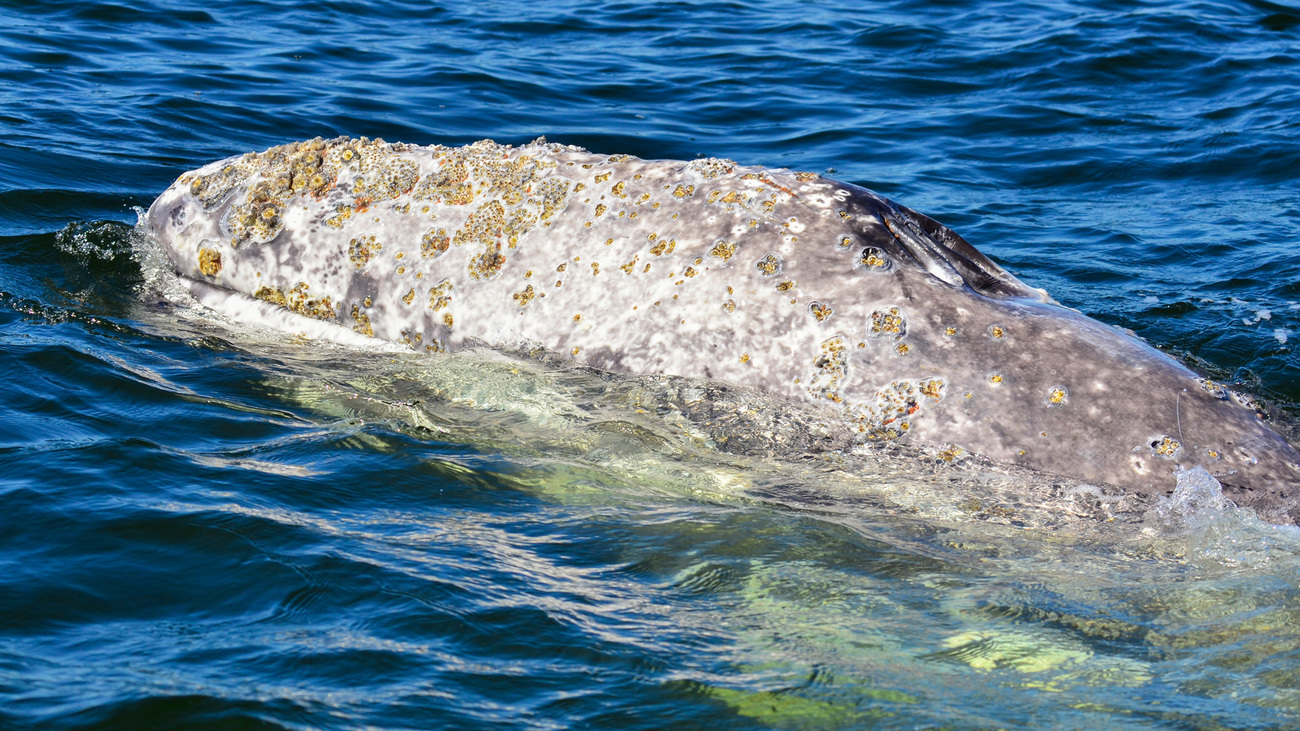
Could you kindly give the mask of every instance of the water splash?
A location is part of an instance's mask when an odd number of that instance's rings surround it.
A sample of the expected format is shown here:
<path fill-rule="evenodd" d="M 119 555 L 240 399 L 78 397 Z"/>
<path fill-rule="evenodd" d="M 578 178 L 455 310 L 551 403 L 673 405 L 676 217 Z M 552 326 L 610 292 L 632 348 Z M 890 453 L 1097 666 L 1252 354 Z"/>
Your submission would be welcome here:
<path fill-rule="evenodd" d="M 1193 529 L 1227 513 L 1235 508 L 1232 502 L 1224 496 L 1221 484 L 1203 467 L 1199 465 L 1189 469 L 1179 469 L 1175 474 L 1177 484 L 1173 494 L 1166 498 L 1161 498 L 1154 511 L 1159 523 L 1164 529 L 1174 531 Z"/>
<path fill-rule="evenodd" d="M 1269 565 L 1275 571 L 1293 573 L 1300 564 L 1300 527 L 1275 525 L 1261 520 L 1253 510 L 1236 506 L 1223 492 L 1222 485 L 1201 465 L 1175 472 L 1177 486 L 1169 498 L 1161 498 L 1148 514 L 1148 529 L 1156 532 L 1160 539 L 1158 551 L 1204 569 L 1220 568 L 1256 570 Z"/>
<path fill-rule="evenodd" d="M 73 221 L 55 234 L 55 245 L 58 250 L 81 259 L 97 259 L 105 261 L 112 261 L 132 255 L 134 248 L 131 226 L 117 221 Z"/>

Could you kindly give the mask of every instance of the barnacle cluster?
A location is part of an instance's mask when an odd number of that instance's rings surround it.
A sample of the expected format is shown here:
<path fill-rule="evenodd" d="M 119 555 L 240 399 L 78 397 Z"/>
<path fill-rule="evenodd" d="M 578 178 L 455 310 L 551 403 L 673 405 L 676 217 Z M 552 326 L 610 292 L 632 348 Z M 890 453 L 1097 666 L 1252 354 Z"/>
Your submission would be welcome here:
<path fill-rule="evenodd" d="M 1150 444 L 1153 453 L 1157 456 L 1165 458 L 1175 458 L 1179 453 L 1182 446 L 1179 441 L 1169 436 L 1162 435 L 1153 439 Z"/>
<path fill-rule="evenodd" d="M 421 254 L 422 258 L 429 259 L 447 251 L 450 247 L 451 239 L 445 228 L 431 228 L 422 236 L 421 243 Z"/>
<path fill-rule="evenodd" d="M 445 279 L 440 282 L 429 289 L 428 296 L 428 308 L 436 312 L 451 305 L 453 284 L 449 279 Z"/>
<path fill-rule="evenodd" d="M 350 239 L 348 254 L 349 260 L 359 270 L 364 269 L 368 262 L 383 248 L 383 244 L 376 241 L 375 235 L 363 236 Z"/>
<path fill-rule="evenodd" d="M 870 335 L 877 337 L 892 337 L 896 339 L 902 339 L 906 334 L 906 322 L 899 307 L 893 306 L 884 309 L 874 311 L 871 315 Z"/>
<path fill-rule="evenodd" d="M 946 384 L 941 377 L 921 380 L 897 379 L 877 391 L 872 402 L 857 404 L 850 411 L 850 415 L 858 425 L 858 429 L 870 440 L 888 440 L 903 436 L 911 429 L 912 421 L 926 403 L 937 403 L 942 397 Z"/>
<path fill-rule="evenodd" d="M 354 304 L 351 311 L 351 315 L 354 321 L 353 330 L 360 333 L 373 337 L 374 334 L 369 316 L 361 310 L 359 306 Z"/>
<path fill-rule="evenodd" d="M 711 179 L 730 173 L 735 169 L 736 163 L 730 159 L 712 158 L 702 158 L 691 161 L 688 165 L 691 170 L 698 173 L 706 178 Z"/>
<path fill-rule="evenodd" d="M 724 240 L 720 240 L 710 249 L 709 254 L 713 257 L 725 262 L 730 260 L 737 250 L 737 244 Z"/>
<path fill-rule="evenodd" d="M 316 319 L 325 320 L 337 319 L 338 313 L 330 296 L 313 298 L 308 294 L 309 284 L 300 282 L 286 291 L 274 286 L 262 286 L 253 294 L 257 298 L 284 307 L 299 314 Z"/>
<path fill-rule="evenodd" d="M 222 261 L 220 252 L 216 250 L 204 247 L 199 248 L 199 269 L 205 276 L 214 277 L 218 275 L 222 268 Z"/>
<path fill-rule="evenodd" d="M 859 256 L 859 260 L 860 264 L 870 270 L 883 271 L 890 269 L 892 265 L 889 259 L 882 250 L 876 247 L 867 246 L 863 248 Z"/>
<path fill-rule="evenodd" d="M 837 403 L 844 402 L 840 392 L 842 384 L 847 379 L 848 371 L 847 345 L 844 336 L 837 335 L 822 342 L 818 352 L 813 361 L 813 371 L 808 380 L 807 390 L 814 400 L 827 400 Z"/>
<path fill-rule="evenodd" d="M 783 266 L 781 258 L 776 252 L 770 252 L 757 262 L 755 266 L 762 275 L 766 277 L 773 277 L 779 275 L 782 271 Z"/>
<path fill-rule="evenodd" d="M 834 313 L 830 306 L 814 300 L 809 306 L 809 311 L 818 322 L 824 322 Z"/>
<path fill-rule="evenodd" d="M 323 196 L 332 188 L 343 165 L 331 152 L 351 141 L 344 137 L 328 141 L 317 139 L 277 146 L 262 153 L 249 153 L 209 174 L 192 176 L 189 191 L 206 210 L 213 210 L 230 201 L 222 222 L 233 247 L 249 242 L 262 243 L 270 240 L 283 229 L 283 215 L 289 200 L 297 195 Z M 247 187 L 244 197 L 230 200 L 232 194 L 255 178 L 259 178 Z"/>

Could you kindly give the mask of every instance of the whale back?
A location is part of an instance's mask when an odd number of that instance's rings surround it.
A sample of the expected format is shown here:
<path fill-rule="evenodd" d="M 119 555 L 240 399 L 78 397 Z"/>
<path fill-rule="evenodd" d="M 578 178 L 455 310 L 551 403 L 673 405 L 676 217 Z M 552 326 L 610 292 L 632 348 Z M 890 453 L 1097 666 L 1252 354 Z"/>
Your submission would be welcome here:
<path fill-rule="evenodd" d="M 753 387 L 824 410 L 862 442 L 904 440 L 930 446 L 941 460 L 965 453 L 1154 494 L 1173 489 L 1175 468 L 1204 463 L 1240 501 L 1291 522 L 1300 456 L 1229 393 L 1131 336 L 1064 308 L 1011 275 L 941 223 L 867 190 L 813 174 L 738 165 L 730 160 L 650 161 L 536 141 L 518 148 L 483 141 L 463 148 L 424 147 L 343 138 L 297 143 L 218 162 L 183 176 L 152 205 L 147 220 L 176 266 L 209 301 L 238 302 L 247 314 L 277 311 L 291 330 L 308 321 L 430 352 L 478 344 L 542 349 L 604 371 L 711 379 Z"/>

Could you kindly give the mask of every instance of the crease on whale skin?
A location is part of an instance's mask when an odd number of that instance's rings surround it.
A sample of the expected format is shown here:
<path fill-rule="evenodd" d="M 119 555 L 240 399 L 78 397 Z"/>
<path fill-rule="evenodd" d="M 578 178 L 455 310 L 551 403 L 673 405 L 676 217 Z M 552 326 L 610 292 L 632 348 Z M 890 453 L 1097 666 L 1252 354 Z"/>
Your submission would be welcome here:
<path fill-rule="evenodd" d="M 183 175 L 152 204 L 146 222 L 201 300 L 221 301 L 224 292 L 239 292 L 267 314 L 300 317 L 419 350 L 442 351 L 483 343 L 505 348 L 532 342 L 581 364 L 610 371 L 716 379 L 831 408 L 862 442 L 906 440 L 947 459 L 962 452 L 1147 495 L 1172 492 L 1176 468 L 1202 464 L 1218 477 L 1229 497 L 1274 522 L 1296 523 L 1300 512 L 1290 488 L 1300 482 L 1300 456 L 1227 391 L 1131 336 L 1057 304 L 1043 291 L 1030 288 L 937 221 L 861 188 L 806 173 L 742 166 L 728 160 L 648 161 L 538 141 L 518 148 L 485 141 L 461 148 L 427 147 L 342 138 L 294 143 L 217 162 Z"/>

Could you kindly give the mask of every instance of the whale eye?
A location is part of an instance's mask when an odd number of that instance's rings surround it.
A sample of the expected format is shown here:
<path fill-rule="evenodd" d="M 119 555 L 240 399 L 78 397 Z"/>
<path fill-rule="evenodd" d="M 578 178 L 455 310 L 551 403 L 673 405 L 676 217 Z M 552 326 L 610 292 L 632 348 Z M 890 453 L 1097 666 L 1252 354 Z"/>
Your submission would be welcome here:
<path fill-rule="evenodd" d="M 879 271 L 887 271 L 892 267 L 892 263 L 885 253 L 880 248 L 868 246 L 861 251 L 859 258 L 859 263 L 863 266 L 870 270 Z"/>

